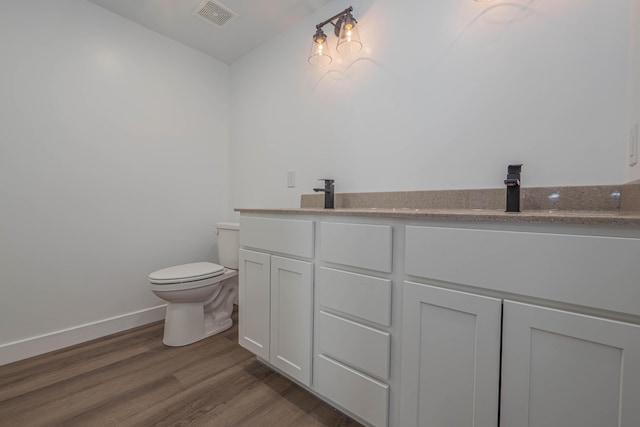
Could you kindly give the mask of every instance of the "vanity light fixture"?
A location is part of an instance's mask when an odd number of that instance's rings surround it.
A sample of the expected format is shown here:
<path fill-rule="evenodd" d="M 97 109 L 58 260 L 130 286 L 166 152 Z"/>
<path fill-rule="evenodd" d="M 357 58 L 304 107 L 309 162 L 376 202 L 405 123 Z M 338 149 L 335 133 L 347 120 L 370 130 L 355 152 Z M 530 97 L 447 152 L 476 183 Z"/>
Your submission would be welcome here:
<path fill-rule="evenodd" d="M 334 26 L 334 33 L 338 38 L 336 49 L 339 53 L 348 55 L 356 53 L 361 50 L 362 46 L 357 25 L 357 20 L 352 16 L 353 6 L 350 7 L 328 19 L 316 25 L 316 31 L 313 36 L 313 40 L 308 60 L 310 64 L 320 67 L 331 63 L 332 59 L 327 42 L 327 36 L 321 28 L 330 23 Z"/>

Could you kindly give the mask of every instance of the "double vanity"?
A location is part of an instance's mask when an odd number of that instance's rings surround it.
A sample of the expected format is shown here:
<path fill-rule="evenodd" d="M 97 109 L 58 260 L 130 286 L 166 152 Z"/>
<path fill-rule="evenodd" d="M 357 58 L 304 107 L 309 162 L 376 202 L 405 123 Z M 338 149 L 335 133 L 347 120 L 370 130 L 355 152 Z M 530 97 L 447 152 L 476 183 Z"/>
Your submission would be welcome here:
<path fill-rule="evenodd" d="M 368 426 L 504 427 L 541 425 L 570 427 L 638 426 L 640 419 L 640 214 L 629 212 L 526 211 L 510 215 L 496 209 L 458 209 L 341 207 L 340 198 L 333 211 L 311 206 L 299 209 L 240 209 L 239 344 L 256 354 L 260 360 Z M 318 202 L 303 195 L 302 206 Z"/>

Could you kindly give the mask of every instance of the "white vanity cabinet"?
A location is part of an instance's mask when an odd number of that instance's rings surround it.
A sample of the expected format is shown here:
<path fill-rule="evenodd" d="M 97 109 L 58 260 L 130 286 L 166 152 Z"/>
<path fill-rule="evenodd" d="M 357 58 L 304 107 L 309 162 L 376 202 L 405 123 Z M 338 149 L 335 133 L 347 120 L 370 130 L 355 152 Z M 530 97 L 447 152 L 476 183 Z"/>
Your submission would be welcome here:
<path fill-rule="evenodd" d="M 640 427 L 640 230 L 633 226 L 540 223 L 448 222 L 407 217 L 384 218 L 325 212 L 305 214 L 254 212 L 241 215 L 239 343 L 270 365 L 369 427 L 538 427 Z"/>
<path fill-rule="evenodd" d="M 594 427 L 610 426 L 633 427 L 640 425 L 640 326 L 601 318 L 510 301 L 505 301 L 503 334 L 501 426 L 539 426 Z"/>
<path fill-rule="evenodd" d="M 319 223 L 320 259 L 323 265 L 320 269 L 316 292 L 317 301 L 316 330 L 318 348 L 316 353 L 317 367 L 316 385 L 319 393 L 373 426 L 387 426 L 389 422 L 390 367 L 391 349 L 391 310 L 392 282 L 387 276 L 392 270 L 392 229 L 390 225 L 347 223 L 324 221 Z"/>
<path fill-rule="evenodd" d="M 263 359 L 269 360 L 270 354 L 270 330 L 271 308 L 270 302 L 271 288 L 271 255 L 263 253 L 241 249 L 239 249 L 239 311 L 238 316 L 239 338 L 239 344 Z"/>
<path fill-rule="evenodd" d="M 638 316 L 640 280 L 636 274 L 640 251 L 640 238 L 563 233 L 561 228 L 531 232 L 484 229 L 406 226 L 405 274 L 427 283 L 437 283 L 438 287 L 406 282 L 403 288 L 403 328 L 400 426 L 434 425 L 441 426 L 496 426 L 499 409 L 501 427 L 528 426 L 596 427 L 609 426 L 632 427 L 640 425 L 640 325 L 606 319 L 607 311 Z M 445 288 L 462 286 L 498 297 L 476 295 Z M 513 295 L 540 302 L 536 304 L 512 301 Z M 602 316 L 577 313 L 581 305 Z M 544 303 L 565 306 L 566 310 L 544 307 Z M 499 380 L 501 403 L 496 401 Z M 500 319 L 500 303 L 503 302 L 502 323 Z"/>
<path fill-rule="evenodd" d="M 311 385 L 312 368 L 313 310 L 313 264 L 309 261 L 290 258 L 283 255 L 313 258 L 314 226 L 312 221 L 264 218 L 242 218 L 241 220 L 239 279 L 239 344 L 251 351 L 288 375 L 306 385 Z"/>
<path fill-rule="evenodd" d="M 500 355 L 501 300 L 472 294 L 415 283 L 405 282 L 403 289 L 403 314 L 400 425 L 404 427 L 434 426 L 443 427 L 497 427 L 498 421 Z"/>

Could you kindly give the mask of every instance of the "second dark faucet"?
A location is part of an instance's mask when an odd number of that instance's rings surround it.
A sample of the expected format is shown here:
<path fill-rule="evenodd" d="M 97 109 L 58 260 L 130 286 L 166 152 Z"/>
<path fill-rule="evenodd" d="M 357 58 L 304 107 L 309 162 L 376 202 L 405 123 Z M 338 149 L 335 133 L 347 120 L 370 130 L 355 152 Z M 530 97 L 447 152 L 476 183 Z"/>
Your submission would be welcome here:
<path fill-rule="evenodd" d="M 507 179 L 504 180 L 504 184 L 507 186 L 506 203 L 506 212 L 520 212 L 520 204 L 521 170 L 522 164 L 508 165 Z"/>
<path fill-rule="evenodd" d="M 324 209 L 334 209 L 334 179 L 319 179 L 325 183 L 324 188 L 314 188 L 313 191 L 316 192 L 325 192 L 324 203 Z"/>

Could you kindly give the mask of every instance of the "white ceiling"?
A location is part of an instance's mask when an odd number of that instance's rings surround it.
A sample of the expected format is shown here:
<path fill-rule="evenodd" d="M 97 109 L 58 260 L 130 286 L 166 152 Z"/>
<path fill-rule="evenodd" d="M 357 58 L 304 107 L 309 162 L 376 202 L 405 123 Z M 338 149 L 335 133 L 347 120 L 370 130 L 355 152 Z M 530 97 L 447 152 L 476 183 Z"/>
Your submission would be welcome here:
<path fill-rule="evenodd" d="M 240 16 L 221 28 L 192 14 L 204 0 L 87 0 L 95 4 L 133 21 L 163 35 L 229 64 L 279 33 L 284 31 L 308 15 L 319 9 L 332 0 L 214 0 Z"/>

